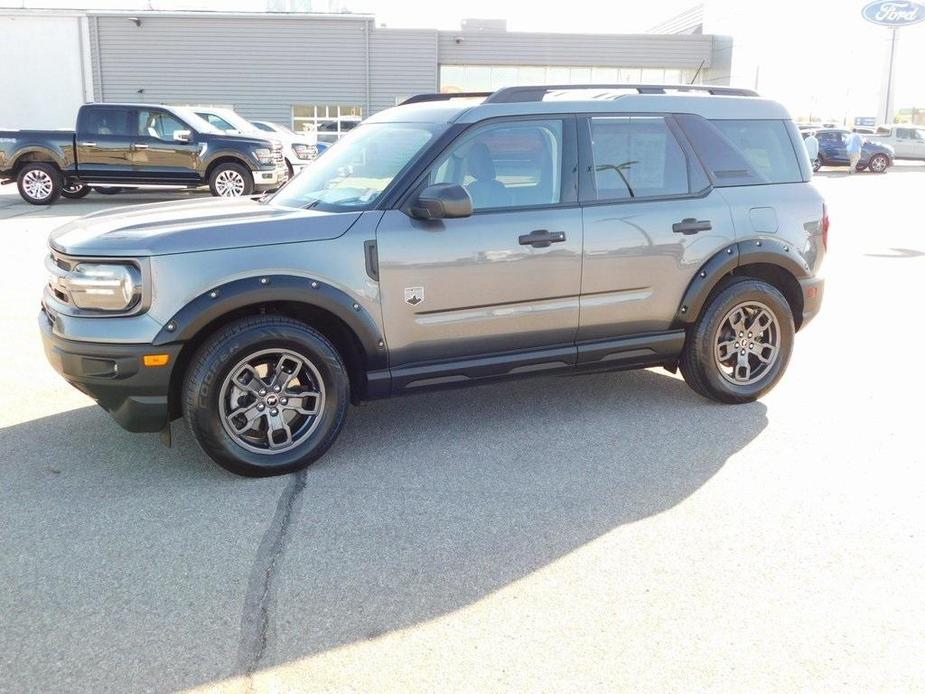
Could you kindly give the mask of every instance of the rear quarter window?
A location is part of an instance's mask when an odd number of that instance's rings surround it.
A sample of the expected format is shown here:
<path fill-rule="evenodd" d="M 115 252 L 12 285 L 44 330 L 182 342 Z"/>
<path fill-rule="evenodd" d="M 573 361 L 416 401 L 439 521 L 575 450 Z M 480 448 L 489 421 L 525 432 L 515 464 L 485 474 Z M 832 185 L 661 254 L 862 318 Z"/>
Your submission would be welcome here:
<path fill-rule="evenodd" d="M 787 130 L 787 122 L 780 120 L 706 120 L 697 116 L 679 115 L 678 121 L 700 158 L 716 179 L 716 186 L 731 186 L 803 182 L 798 158 Z"/>

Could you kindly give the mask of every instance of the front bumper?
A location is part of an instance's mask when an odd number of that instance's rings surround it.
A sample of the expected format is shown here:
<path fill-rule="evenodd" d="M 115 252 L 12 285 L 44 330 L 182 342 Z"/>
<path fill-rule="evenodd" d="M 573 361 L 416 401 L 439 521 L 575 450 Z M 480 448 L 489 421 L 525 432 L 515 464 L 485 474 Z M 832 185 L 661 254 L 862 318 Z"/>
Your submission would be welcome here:
<path fill-rule="evenodd" d="M 168 396 L 171 374 L 182 345 L 114 344 L 66 340 L 54 334 L 49 314 L 43 308 L 38 318 L 45 354 L 50 364 L 68 383 L 91 397 L 125 429 L 134 432 L 158 432 L 165 427 L 169 419 Z M 154 353 L 169 355 L 168 365 L 161 367 L 147 367 L 143 365 L 142 356 Z"/>
<path fill-rule="evenodd" d="M 255 186 L 258 189 L 269 189 L 276 188 L 284 184 L 288 179 L 288 172 L 285 165 L 267 170 L 256 170 L 252 172 Z"/>
<path fill-rule="evenodd" d="M 803 298 L 803 309 L 802 320 L 800 326 L 801 329 L 807 325 L 820 311 L 824 292 L 824 279 L 820 277 L 813 277 L 799 280 Z"/>

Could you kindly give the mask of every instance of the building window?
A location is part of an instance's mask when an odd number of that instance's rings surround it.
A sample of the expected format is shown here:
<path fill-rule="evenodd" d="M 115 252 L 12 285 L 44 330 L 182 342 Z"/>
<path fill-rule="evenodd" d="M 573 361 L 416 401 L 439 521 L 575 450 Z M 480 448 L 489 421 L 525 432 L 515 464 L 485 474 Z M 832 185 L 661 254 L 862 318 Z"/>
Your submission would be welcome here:
<path fill-rule="evenodd" d="M 649 83 L 656 84 L 688 84 L 693 79 L 696 71 L 671 68 L 632 68 L 601 66 L 575 67 L 563 66 L 467 65 L 440 65 L 440 87 L 442 92 L 464 92 L 493 91 L 504 87 L 521 85 L 566 84 Z M 702 75 L 698 75 L 698 83 Z"/>
<path fill-rule="evenodd" d="M 359 123 L 362 119 L 362 108 L 358 106 L 336 105 L 294 105 L 292 109 L 292 116 L 293 130 L 297 132 L 309 132 L 316 131 L 318 136 L 318 142 L 331 143 L 335 142 Z"/>

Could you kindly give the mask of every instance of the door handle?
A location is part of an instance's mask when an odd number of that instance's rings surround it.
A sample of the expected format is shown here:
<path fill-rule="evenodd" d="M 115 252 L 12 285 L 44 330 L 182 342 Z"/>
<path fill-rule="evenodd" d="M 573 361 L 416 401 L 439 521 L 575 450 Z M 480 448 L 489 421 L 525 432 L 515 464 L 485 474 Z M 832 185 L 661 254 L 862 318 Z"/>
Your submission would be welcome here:
<path fill-rule="evenodd" d="M 78 143 L 79 146 L 88 147 L 94 147 L 98 144 L 94 141 L 83 141 Z"/>
<path fill-rule="evenodd" d="M 149 149 L 149 145 L 144 143 L 134 143 L 132 146 L 133 149 L 138 150 L 145 150 Z"/>
<path fill-rule="evenodd" d="M 685 218 L 681 222 L 673 223 L 672 228 L 673 232 L 688 235 L 695 234 L 701 231 L 708 231 L 712 229 L 712 223 L 708 220 L 698 220 L 695 218 Z"/>
<path fill-rule="evenodd" d="M 519 236 L 519 245 L 529 245 L 535 248 L 542 248 L 547 247 L 552 243 L 565 242 L 566 236 L 564 232 L 550 232 L 544 229 L 535 230 L 527 234 Z"/>

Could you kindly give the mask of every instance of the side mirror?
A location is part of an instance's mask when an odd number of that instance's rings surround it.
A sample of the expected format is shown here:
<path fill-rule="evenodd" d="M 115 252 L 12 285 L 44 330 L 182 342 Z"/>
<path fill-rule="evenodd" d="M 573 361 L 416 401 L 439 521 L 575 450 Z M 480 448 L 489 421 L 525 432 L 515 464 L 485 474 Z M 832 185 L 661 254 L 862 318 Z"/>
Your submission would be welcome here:
<path fill-rule="evenodd" d="M 409 207 L 409 215 L 416 219 L 427 220 L 457 218 L 463 218 L 471 216 L 473 212 L 472 200 L 465 188 L 460 185 L 451 183 L 442 183 L 426 186 Z"/>
<path fill-rule="evenodd" d="M 189 130 L 178 130 L 173 132 L 173 140 L 179 142 L 187 143 L 191 142 L 192 138 L 192 132 Z"/>

